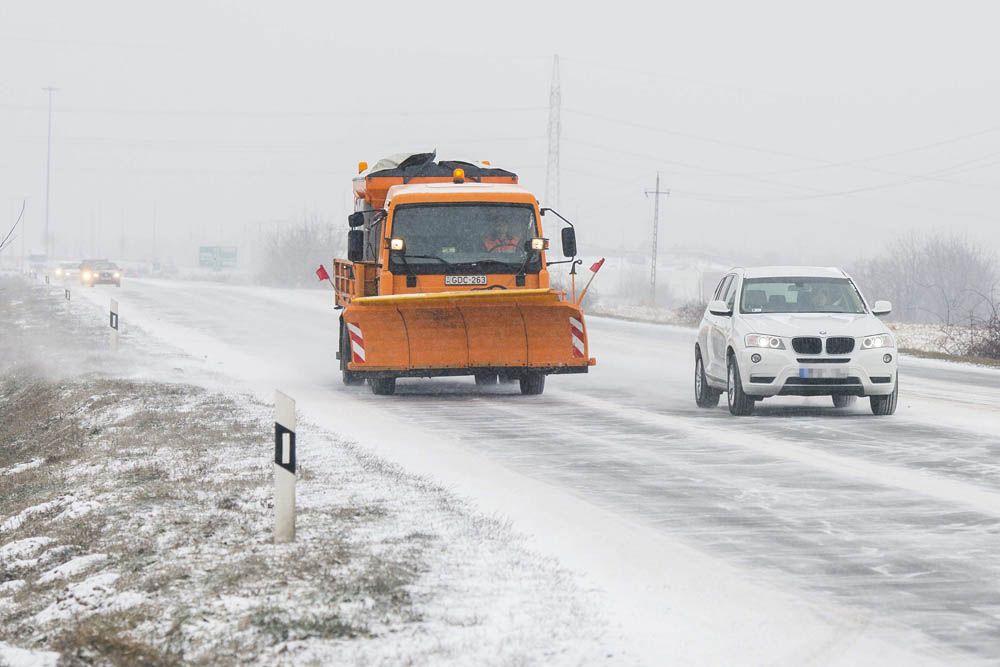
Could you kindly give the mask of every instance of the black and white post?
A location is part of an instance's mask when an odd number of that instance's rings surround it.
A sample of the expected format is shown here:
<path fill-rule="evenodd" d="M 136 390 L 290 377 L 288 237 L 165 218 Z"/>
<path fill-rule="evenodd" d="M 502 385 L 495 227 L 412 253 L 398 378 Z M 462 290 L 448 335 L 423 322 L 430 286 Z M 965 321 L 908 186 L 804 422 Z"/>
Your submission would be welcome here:
<path fill-rule="evenodd" d="M 109 323 L 111 330 L 110 342 L 112 351 L 117 351 L 119 346 L 119 322 L 118 303 L 113 297 L 110 301 L 110 306 Z"/>
<path fill-rule="evenodd" d="M 294 400 L 280 391 L 275 391 L 275 411 L 276 415 L 275 428 L 274 483 L 274 499 L 275 517 L 274 538 L 276 543 L 291 542 L 295 540 L 295 524 L 296 502 L 295 494 L 296 476 L 296 417 Z"/>

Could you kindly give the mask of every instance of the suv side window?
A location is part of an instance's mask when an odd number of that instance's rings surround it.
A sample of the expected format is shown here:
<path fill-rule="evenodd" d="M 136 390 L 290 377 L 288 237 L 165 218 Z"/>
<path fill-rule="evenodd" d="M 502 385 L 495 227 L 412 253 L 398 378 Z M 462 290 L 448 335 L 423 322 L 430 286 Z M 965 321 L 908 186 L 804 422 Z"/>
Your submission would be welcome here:
<path fill-rule="evenodd" d="M 713 298 L 715 300 L 721 300 L 723 299 L 729 284 L 733 276 L 731 275 L 725 275 L 718 285 Z"/>
<path fill-rule="evenodd" d="M 731 279 L 727 288 L 725 296 L 723 299 L 731 310 L 734 306 L 737 289 L 738 277 L 735 275 L 730 275 Z"/>

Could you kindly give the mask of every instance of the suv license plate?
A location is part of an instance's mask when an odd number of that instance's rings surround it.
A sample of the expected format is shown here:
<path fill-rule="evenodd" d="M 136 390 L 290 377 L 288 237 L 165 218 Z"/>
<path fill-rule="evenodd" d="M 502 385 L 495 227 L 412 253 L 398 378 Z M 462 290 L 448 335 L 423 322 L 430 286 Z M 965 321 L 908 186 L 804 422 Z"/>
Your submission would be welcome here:
<path fill-rule="evenodd" d="M 800 368 L 799 373 L 799 378 L 844 378 L 848 377 L 848 370 L 845 368 Z"/>
<path fill-rule="evenodd" d="M 477 275 L 471 276 L 465 275 L 461 276 L 455 275 L 445 276 L 445 285 L 454 285 L 458 286 L 471 285 L 487 285 L 487 277 L 484 275 Z"/>

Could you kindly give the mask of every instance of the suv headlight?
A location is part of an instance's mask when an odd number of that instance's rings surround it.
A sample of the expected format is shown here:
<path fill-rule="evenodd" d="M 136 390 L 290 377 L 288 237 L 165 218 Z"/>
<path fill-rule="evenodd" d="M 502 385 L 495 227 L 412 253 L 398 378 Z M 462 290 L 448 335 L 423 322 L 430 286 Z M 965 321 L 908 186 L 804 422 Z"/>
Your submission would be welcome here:
<path fill-rule="evenodd" d="M 785 346 L 781 338 L 774 336 L 755 334 L 748 334 L 745 338 L 745 347 L 752 348 L 785 349 Z"/>
<path fill-rule="evenodd" d="M 879 334 L 863 337 L 860 342 L 861 349 L 872 349 L 891 348 L 895 347 L 894 340 L 890 334 Z"/>

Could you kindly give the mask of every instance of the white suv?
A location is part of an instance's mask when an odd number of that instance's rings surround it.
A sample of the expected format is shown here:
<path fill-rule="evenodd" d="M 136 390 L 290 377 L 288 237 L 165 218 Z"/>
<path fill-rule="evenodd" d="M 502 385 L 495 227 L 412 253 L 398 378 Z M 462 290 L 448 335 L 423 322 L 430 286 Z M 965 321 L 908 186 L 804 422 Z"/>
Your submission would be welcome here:
<path fill-rule="evenodd" d="M 698 407 L 717 407 L 721 394 L 725 391 L 732 415 L 751 415 L 756 401 L 776 395 L 809 396 L 830 395 L 836 408 L 850 406 L 858 396 L 868 396 L 874 415 L 893 415 L 898 400 L 897 353 L 895 339 L 878 317 L 892 311 L 889 301 L 877 301 L 870 307 L 850 277 L 841 269 L 812 267 L 763 267 L 732 270 L 722 279 L 702 319 L 695 348 L 695 393 Z"/>

